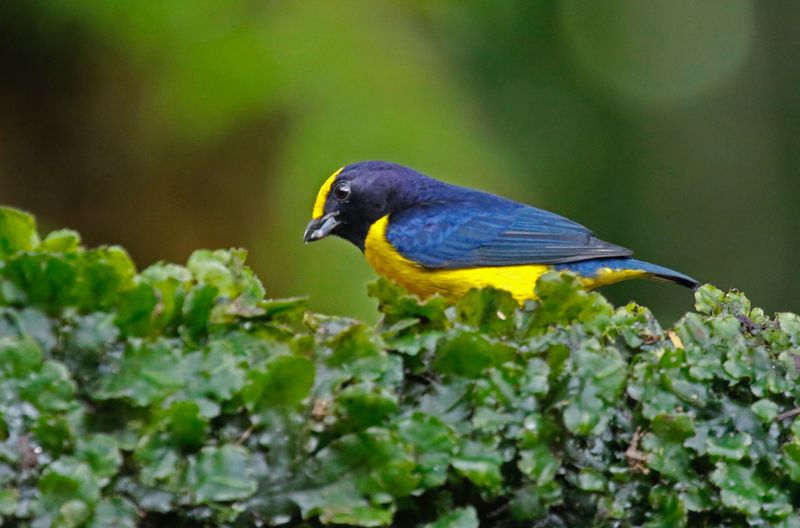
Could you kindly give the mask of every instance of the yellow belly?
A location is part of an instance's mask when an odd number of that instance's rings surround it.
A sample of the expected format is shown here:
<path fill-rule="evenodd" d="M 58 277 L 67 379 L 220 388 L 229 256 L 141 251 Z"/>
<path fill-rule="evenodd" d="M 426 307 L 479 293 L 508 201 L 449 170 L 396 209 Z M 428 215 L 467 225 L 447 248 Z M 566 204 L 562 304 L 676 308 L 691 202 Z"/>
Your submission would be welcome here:
<path fill-rule="evenodd" d="M 529 265 L 507 266 L 460 269 L 431 269 L 420 266 L 401 255 L 386 240 L 386 228 L 388 224 L 388 215 L 372 224 L 365 241 L 365 257 L 376 272 L 396 282 L 411 292 L 423 298 L 438 293 L 450 300 L 456 300 L 473 288 L 492 287 L 508 291 L 520 303 L 527 299 L 535 298 L 534 290 L 536 282 L 540 276 L 552 268 L 547 265 Z"/>
<path fill-rule="evenodd" d="M 553 266 L 537 264 L 459 269 L 430 269 L 419 265 L 399 254 L 387 241 L 386 234 L 388 215 L 381 218 L 370 227 L 365 242 L 365 255 L 368 262 L 377 273 L 396 282 L 412 293 L 424 298 L 437 293 L 452 301 L 457 300 L 473 288 L 492 287 L 510 292 L 521 305 L 526 299 L 536 299 L 534 291 L 536 283 L 540 276 L 551 270 Z M 651 275 L 641 270 L 601 268 L 594 277 L 581 277 L 581 282 L 587 290 L 634 278 L 647 277 Z"/>

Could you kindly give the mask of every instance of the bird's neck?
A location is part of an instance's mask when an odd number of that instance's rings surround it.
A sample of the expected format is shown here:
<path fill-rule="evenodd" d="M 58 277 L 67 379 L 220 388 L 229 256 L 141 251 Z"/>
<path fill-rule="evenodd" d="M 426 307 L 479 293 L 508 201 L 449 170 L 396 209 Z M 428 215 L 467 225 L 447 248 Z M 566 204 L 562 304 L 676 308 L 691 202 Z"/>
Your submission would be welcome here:
<path fill-rule="evenodd" d="M 359 248 L 363 253 L 365 248 L 365 241 L 370 226 L 365 224 L 350 224 L 345 226 L 336 234 L 340 237 L 350 242 Z"/>

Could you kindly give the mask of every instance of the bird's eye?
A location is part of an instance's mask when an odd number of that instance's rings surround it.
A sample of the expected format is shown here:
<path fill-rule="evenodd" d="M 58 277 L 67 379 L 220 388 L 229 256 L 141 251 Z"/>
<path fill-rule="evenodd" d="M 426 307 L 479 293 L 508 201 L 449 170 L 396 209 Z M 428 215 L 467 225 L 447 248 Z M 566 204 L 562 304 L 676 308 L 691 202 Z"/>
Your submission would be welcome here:
<path fill-rule="evenodd" d="M 351 191 L 349 183 L 343 182 L 334 186 L 333 192 L 334 198 L 339 201 L 345 201 L 350 197 Z"/>

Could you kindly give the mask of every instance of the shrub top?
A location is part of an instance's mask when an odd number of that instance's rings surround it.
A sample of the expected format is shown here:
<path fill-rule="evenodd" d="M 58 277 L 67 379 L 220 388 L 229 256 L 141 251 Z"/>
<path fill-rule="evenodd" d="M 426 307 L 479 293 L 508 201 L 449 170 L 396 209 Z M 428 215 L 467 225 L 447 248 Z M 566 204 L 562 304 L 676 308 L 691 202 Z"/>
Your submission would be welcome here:
<path fill-rule="evenodd" d="M 262 284 L 244 264 L 244 251 L 196 251 L 185 266 L 159 263 L 139 272 L 121 247 L 83 248 L 76 232 L 61 229 L 40 239 L 30 215 L 0 208 L 0 514 L 14 525 L 73 527 L 315 525 L 473 527 L 484 526 L 800 526 L 800 426 L 797 376 L 800 365 L 800 317 L 789 312 L 769 317 L 740 294 L 703 286 L 696 294 L 696 312 L 686 314 L 671 331 L 663 331 L 647 309 L 633 304 L 614 309 L 600 294 L 582 290 L 575 276 L 548 274 L 536 286 L 540 299 L 521 309 L 504 291 L 473 291 L 454 307 L 435 297 L 422 302 L 382 279 L 368 286 L 383 316 L 378 326 L 309 312 L 303 299 L 266 299 Z"/>

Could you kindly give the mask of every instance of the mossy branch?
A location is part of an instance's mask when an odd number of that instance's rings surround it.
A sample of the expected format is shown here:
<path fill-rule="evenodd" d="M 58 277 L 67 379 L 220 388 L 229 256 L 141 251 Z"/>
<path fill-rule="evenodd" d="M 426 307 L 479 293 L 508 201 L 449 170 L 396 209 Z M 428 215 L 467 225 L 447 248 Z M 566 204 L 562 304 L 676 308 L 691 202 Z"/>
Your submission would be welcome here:
<path fill-rule="evenodd" d="M 260 282 L 245 265 L 243 251 L 197 251 L 185 266 L 158 264 L 138 272 L 120 247 L 83 248 L 76 232 L 57 231 L 40 240 L 30 215 L 0 208 L 0 513 L 12 524 L 61 527 L 100 526 L 425 525 L 440 527 L 509 526 L 800 526 L 800 436 L 798 376 L 800 317 L 787 313 L 768 316 L 740 294 L 704 286 L 696 292 L 696 308 L 666 332 L 646 308 L 632 304 L 614 309 L 599 293 L 583 291 L 574 275 L 547 274 L 537 287 L 540 300 L 520 309 L 506 292 L 474 291 L 453 307 L 436 297 L 422 302 L 383 280 L 368 286 L 383 316 L 378 326 L 309 312 L 303 299 L 267 299 Z"/>

